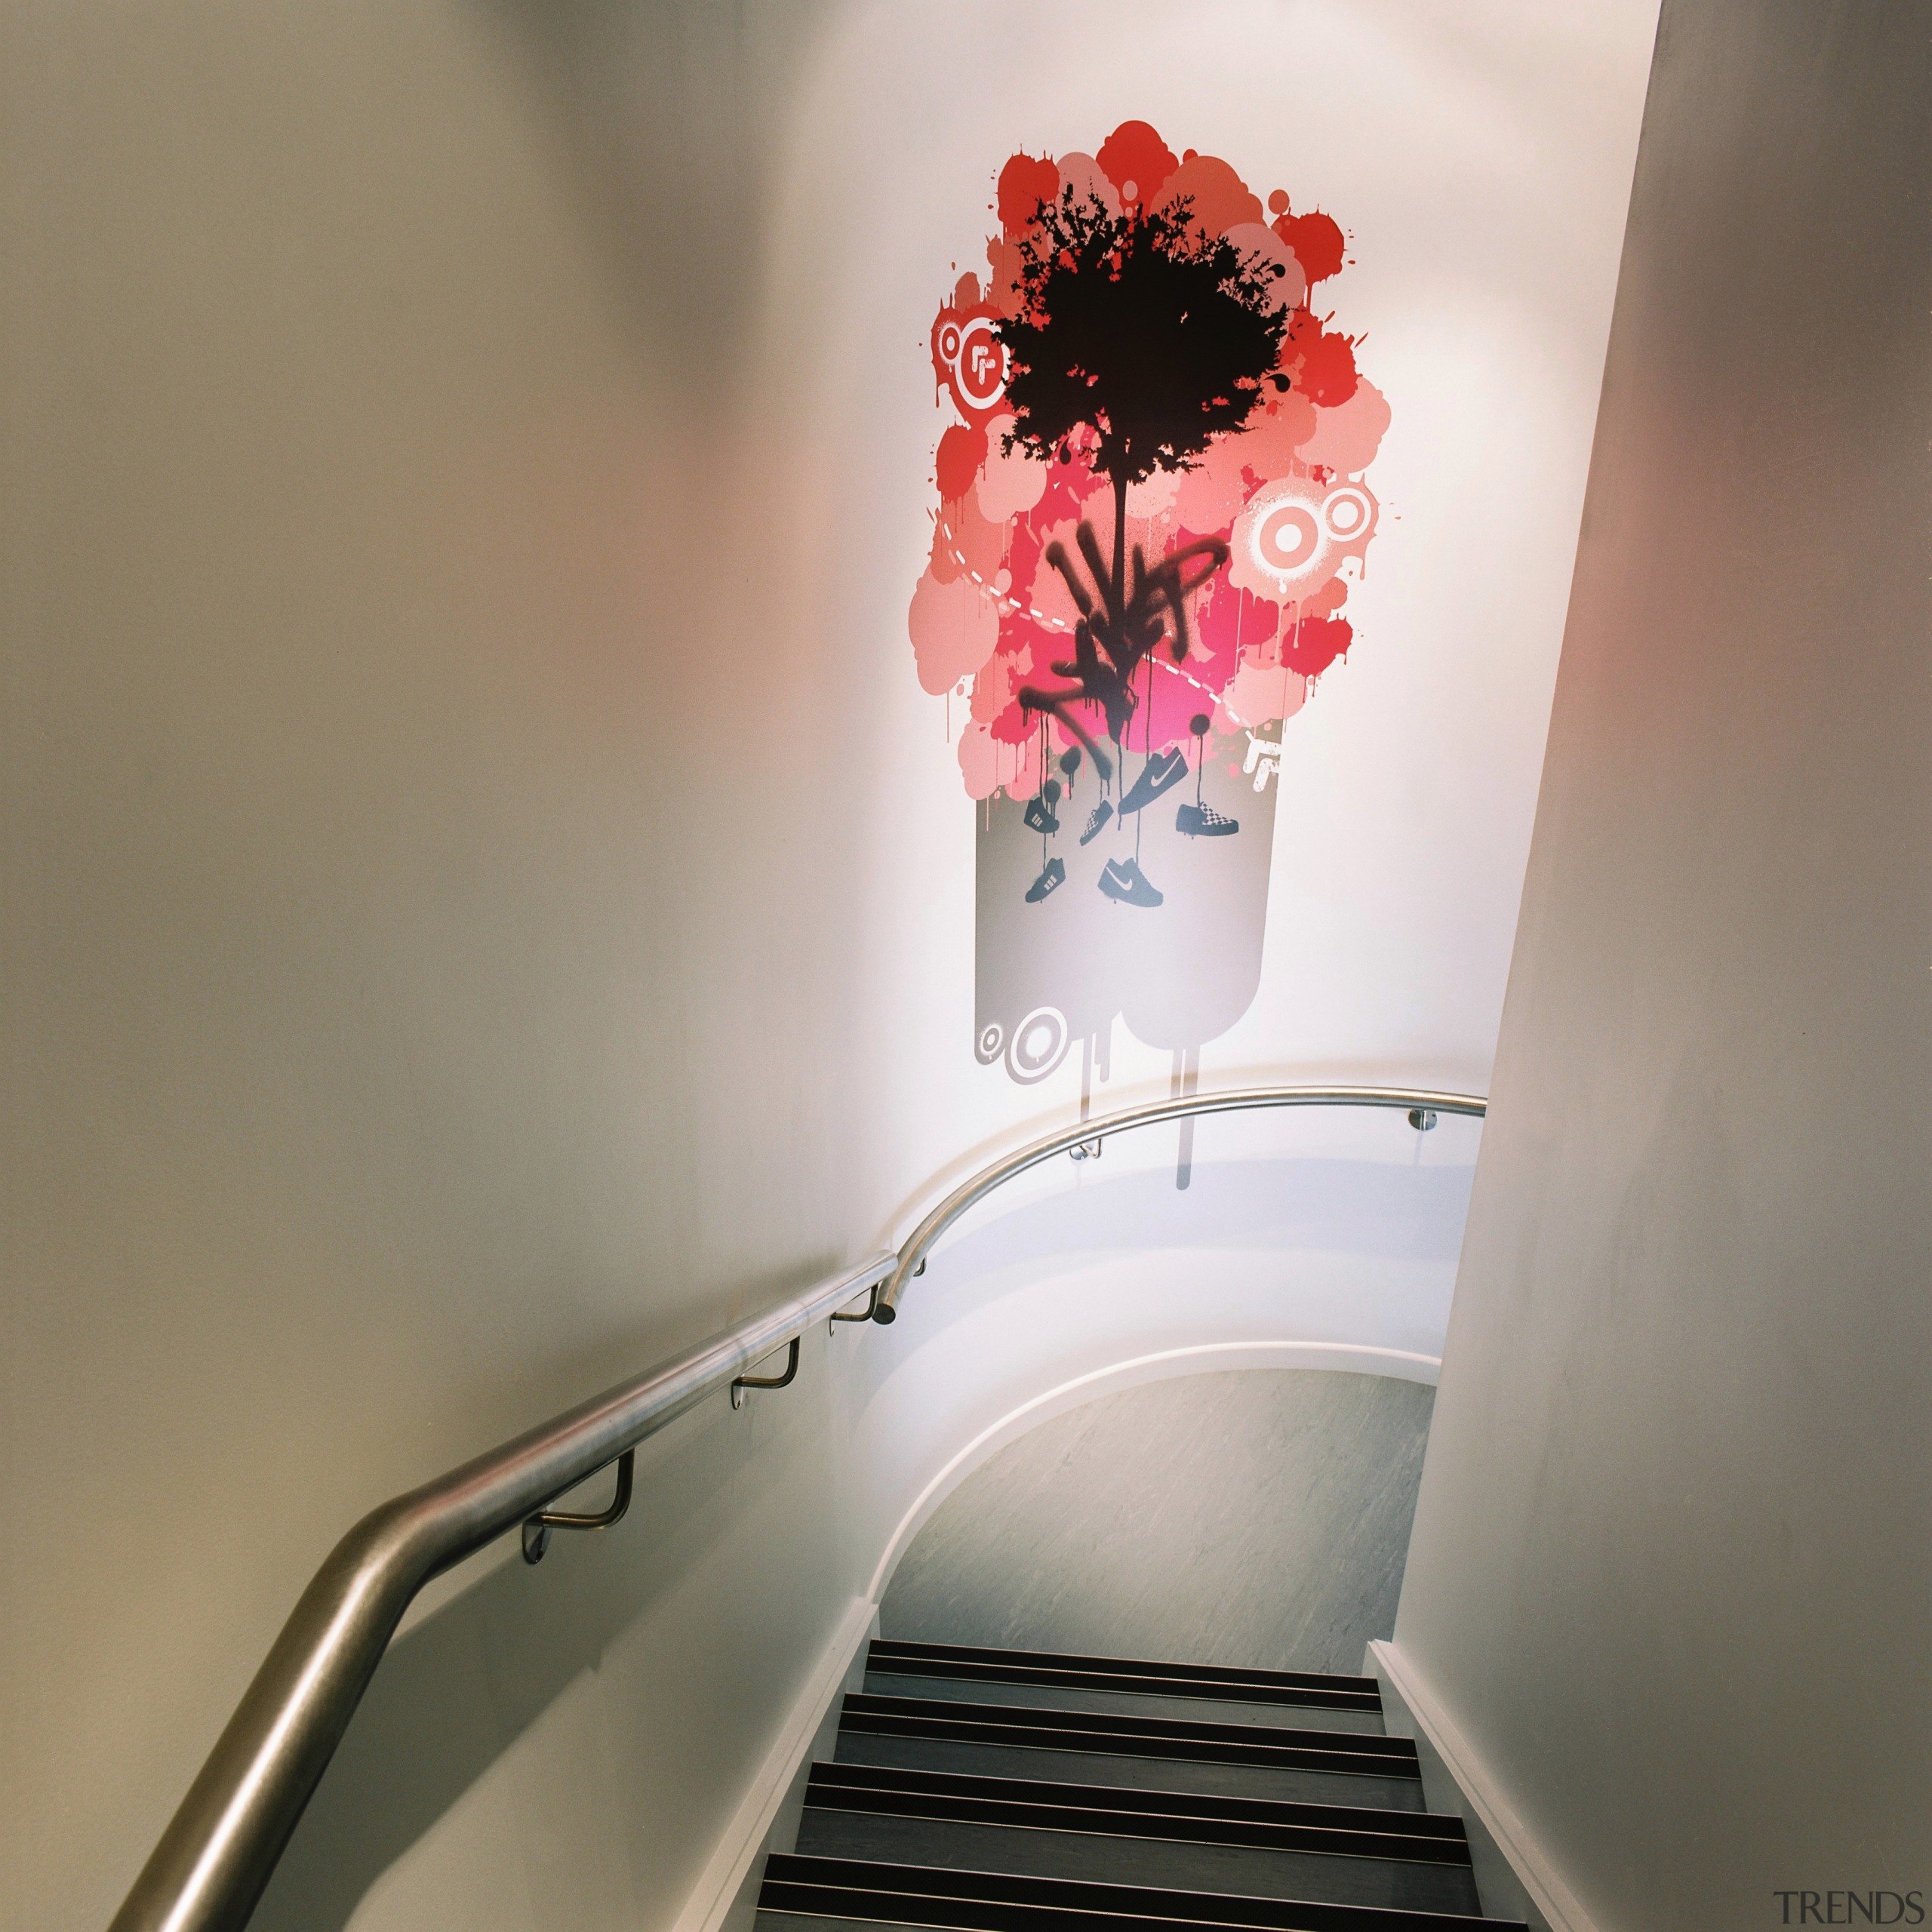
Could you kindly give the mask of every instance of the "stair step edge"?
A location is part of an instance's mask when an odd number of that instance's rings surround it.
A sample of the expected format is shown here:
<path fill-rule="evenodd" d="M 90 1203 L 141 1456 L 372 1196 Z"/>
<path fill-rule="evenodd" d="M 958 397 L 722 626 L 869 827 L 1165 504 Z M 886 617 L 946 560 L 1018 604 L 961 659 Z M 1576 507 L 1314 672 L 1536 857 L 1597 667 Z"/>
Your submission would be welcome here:
<path fill-rule="evenodd" d="M 1160 1789 L 820 1760 L 811 1767 L 808 1789 L 918 1792 L 1130 1814 L 1363 1830 L 1380 1829 L 1407 1836 L 1431 1836 L 1466 1844 L 1466 1829 L 1460 1815 L 1255 1796 Z"/>
<path fill-rule="evenodd" d="M 1235 1932 L 1528 1932 L 1522 1922 L 1395 1908 L 1294 1900 L 826 1857 L 811 1854 L 774 1854 L 768 1857 L 758 1901 L 760 1909 L 953 1927 L 1016 1928 L 1062 1924 L 1071 1932 L 1091 1920 L 1121 1929 L 1135 1922 L 1173 1927 L 1186 1925 L 1235 1929 Z M 860 1909 L 868 1902 L 900 1908 L 889 1913 Z"/>
<path fill-rule="evenodd" d="M 1247 1667 L 1097 1657 L 1078 1654 L 921 1643 L 909 1640 L 876 1638 L 869 1645 L 869 1656 L 888 1660 L 984 1663 L 994 1667 L 1029 1667 L 1114 1675 L 1170 1678 L 1176 1681 L 1195 1681 L 1287 1688 L 1334 1689 L 1380 1697 L 1376 1678 L 1340 1673 L 1272 1671 Z"/>

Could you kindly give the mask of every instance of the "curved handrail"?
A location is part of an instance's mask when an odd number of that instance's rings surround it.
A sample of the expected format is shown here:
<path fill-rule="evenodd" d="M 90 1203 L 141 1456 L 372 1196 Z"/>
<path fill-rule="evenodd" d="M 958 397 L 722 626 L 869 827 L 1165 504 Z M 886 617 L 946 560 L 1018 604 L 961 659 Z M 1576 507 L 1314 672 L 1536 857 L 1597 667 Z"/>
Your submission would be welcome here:
<path fill-rule="evenodd" d="M 811 1324 L 875 1287 L 896 1258 L 882 1252 L 369 1513 L 341 1540 L 303 1595 L 112 1924 L 112 1932 L 237 1932 L 245 1924 L 408 1604 L 426 1582 L 508 1531 L 672 1420 Z"/>
<path fill-rule="evenodd" d="M 1483 1116 L 1487 1102 L 1475 1096 L 1365 1087 L 1274 1087 L 1194 1096 L 1121 1110 L 1035 1141 L 976 1174 L 928 1214 L 897 1252 L 877 1254 L 370 1512 L 342 1539 L 306 1588 L 112 1922 L 109 1932 L 242 1932 L 411 1600 L 429 1581 L 534 1515 L 824 1317 L 832 1317 L 869 1291 L 873 1320 L 891 1322 L 903 1287 L 945 1228 L 993 1189 L 1055 1153 L 1160 1121 L 1257 1108 L 1326 1104 L 1407 1108 L 1417 1115 L 1440 1112 Z"/>
<path fill-rule="evenodd" d="M 1481 1118 L 1486 1115 L 1487 1100 L 1479 1096 L 1362 1086 L 1278 1086 L 1231 1090 L 1217 1094 L 1194 1094 L 1122 1109 L 1042 1137 L 976 1173 L 929 1212 L 899 1251 L 892 1274 L 874 1297 L 872 1315 L 876 1322 L 891 1323 L 906 1282 L 920 1270 L 934 1242 L 955 1220 L 995 1189 L 1054 1155 L 1140 1127 L 1207 1114 L 1284 1106 L 1328 1105 L 1401 1108 L 1415 1114 L 1454 1113 Z"/>

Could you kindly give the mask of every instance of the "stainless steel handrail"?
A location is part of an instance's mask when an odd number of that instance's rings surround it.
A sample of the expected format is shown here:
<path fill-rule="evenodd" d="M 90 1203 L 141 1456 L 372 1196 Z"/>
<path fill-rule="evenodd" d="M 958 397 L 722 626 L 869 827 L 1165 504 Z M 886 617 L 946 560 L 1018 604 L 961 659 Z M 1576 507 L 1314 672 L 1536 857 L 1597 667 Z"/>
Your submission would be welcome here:
<path fill-rule="evenodd" d="M 1208 1114 L 1277 1107 L 1325 1105 L 1403 1109 L 1416 1115 L 1450 1112 L 1481 1118 L 1486 1115 L 1487 1100 L 1471 1095 L 1361 1086 L 1278 1086 L 1231 1090 L 1217 1094 L 1193 1094 L 1118 1111 L 1042 1137 L 979 1171 L 943 1199 L 928 1214 L 898 1251 L 897 1266 L 873 1300 L 873 1320 L 884 1324 L 894 1321 L 906 1282 L 922 1269 L 926 1256 L 941 1233 L 977 1202 L 1011 1179 L 1056 1155 L 1140 1127 Z"/>
<path fill-rule="evenodd" d="M 927 1215 L 897 1254 L 879 1254 L 371 1512 L 341 1540 L 303 1593 L 117 1915 L 110 1932 L 242 1932 L 409 1604 L 426 1583 L 525 1521 L 774 1351 L 869 1291 L 873 1320 L 891 1323 L 902 1290 L 944 1229 L 995 1188 L 1056 1153 L 1147 1124 L 1222 1112 L 1323 1104 L 1408 1109 L 1420 1127 L 1435 1112 L 1483 1116 L 1487 1103 L 1476 1096 L 1366 1087 L 1269 1087 L 1194 1096 L 1121 1110 L 1037 1140 L 974 1174 Z"/>
<path fill-rule="evenodd" d="M 113 1921 L 112 1932 L 238 1932 L 247 1921 L 408 1604 L 423 1586 L 692 1407 L 799 1332 L 873 1287 L 895 1260 L 888 1252 L 839 1274 L 371 1512 L 342 1539 L 305 1591 Z"/>

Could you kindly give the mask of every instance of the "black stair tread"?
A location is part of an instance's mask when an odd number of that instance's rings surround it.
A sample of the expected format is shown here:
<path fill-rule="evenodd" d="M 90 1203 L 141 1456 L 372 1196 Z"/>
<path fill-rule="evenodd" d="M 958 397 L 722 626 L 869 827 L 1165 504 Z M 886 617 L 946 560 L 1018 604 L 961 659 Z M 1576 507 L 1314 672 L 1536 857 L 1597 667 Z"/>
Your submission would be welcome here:
<path fill-rule="evenodd" d="M 1340 1708 L 1380 1711 L 1379 1687 L 1374 1678 L 1326 1673 L 1270 1671 L 1249 1668 L 1089 1657 L 1078 1654 L 924 1643 L 881 1638 L 869 1644 L 867 1668 L 885 1674 L 971 1677 L 990 1680 L 1112 1690 L 1127 1689 L 1258 1703 L 1327 1703 Z"/>
<path fill-rule="evenodd" d="M 835 1747 L 837 1761 L 1094 1784 L 1387 1808 L 1417 1812 L 1426 1810 L 1417 1764 L 1374 1774 L 1355 1764 L 1344 1773 L 1290 1766 L 1203 1761 L 1183 1756 L 1141 1756 L 1098 1748 L 1091 1742 L 1073 1751 L 1034 1743 L 1019 1744 L 846 1730 L 839 1733 Z"/>
<path fill-rule="evenodd" d="M 802 1812 L 795 1853 L 843 1859 L 1250 1897 L 1466 1913 L 1481 1909 L 1470 1866 L 1393 1860 L 1306 1848 L 1250 1846 L 891 1815 L 862 1810 L 808 1808 Z"/>
<path fill-rule="evenodd" d="M 1228 1762 L 1413 1775 L 1417 1762 L 1413 1741 L 1373 1734 L 1212 1723 L 1177 1718 L 851 1693 L 843 1701 L 841 1730 L 943 1737 L 1146 1756 L 1201 1758 Z"/>
<path fill-rule="evenodd" d="M 1083 1731 L 1112 1738 L 1184 1737 L 1213 1742 L 1271 1749 L 1305 1737 L 1318 1748 L 1372 1755 L 1404 1755 L 1414 1758 L 1413 1740 L 1375 1734 L 1232 1724 L 1157 1715 L 992 1704 L 975 1701 L 914 1698 L 858 1692 L 847 1694 L 843 1706 L 848 1712 L 1008 1724 L 1022 1728 L 1044 1727 Z"/>
<path fill-rule="evenodd" d="M 760 1911 L 954 1928 L 970 1932 L 1124 1932 L 1132 1925 L 1254 1928 L 1254 1932 L 1527 1932 L 1518 1923 L 1465 1915 L 1119 1884 L 1089 1879 L 1067 1879 L 776 1853 L 769 1857 L 758 1902 Z"/>
<path fill-rule="evenodd" d="M 912 1932 L 903 1921 L 877 1918 L 854 1918 L 834 1913 L 821 1913 L 815 1909 L 805 1913 L 758 1907 L 754 1922 L 756 1932 L 854 1932 L 862 1926 L 866 1932 L 879 1932 L 879 1928 L 887 1928 L 887 1932 L 897 1932 L 897 1927 Z"/>
<path fill-rule="evenodd" d="M 811 1768 L 805 1805 L 1100 1835 L 1150 1838 L 1467 1866 L 1469 1855 L 1464 1826 L 1460 1817 L 1404 1810 L 1092 1784 L 821 1761 Z"/>
<path fill-rule="evenodd" d="M 872 1653 L 907 1657 L 1049 1666 L 1081 1669 L 1116 1670 L 1173 1678 L 1225 1681 L 1252 1685 L 1345 1687 L 1377 1693 L 1379 1685 L 1375 1678 L 1331 1673 L 1288 1672 L 1219 1665 L 1121 1659 L 1017 1648 L 955 1645 L 880 1638 L 871 1641 Z"/>
<path fill-rule="evenodd" d="M 1292 1693 L 1294 1701 L 1251 1702 L 1233 1696 L 1204 1700 L 1185 1686 L 1108 1687 L 1082 1680 L 1039 1684 L 993 1674 L 931 1676 L 915 1674 L 915 1666 L 909 1660 L 887 1672 L 869 1668 L 861 1687 L 869 1694 L 1171 1716 L 1271 1727 L 1286 1725 L 1380 1733 L 1385 1729 L 1380 1709 L 1365 1703 L 1340 1703 L 1321 1694 Z"/>

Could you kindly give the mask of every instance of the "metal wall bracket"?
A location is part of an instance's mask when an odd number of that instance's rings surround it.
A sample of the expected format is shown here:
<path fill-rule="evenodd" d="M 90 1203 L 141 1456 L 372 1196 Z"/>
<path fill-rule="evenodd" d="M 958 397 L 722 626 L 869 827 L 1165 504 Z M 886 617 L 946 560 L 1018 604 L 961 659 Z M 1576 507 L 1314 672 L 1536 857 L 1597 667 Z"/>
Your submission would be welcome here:
<path fill-rule="evenodd" d="M 863 1313 L 855 1314 L 834 1310 L 829 1318 L 831 1323 L 848 1322 L 869 1322 L 872 1321 L 878 1294 L 882 1282 L 875 1281 L 868 1291 L 866 1307 Z"/>
<path fill-rule="evenodd" d="M 734 1409 L 743 1407 L 745 1390 L 751 1389 L 777 1389 L 789 1386 L 796 1376 L 799 1362 L 801 1337 L 795 1335 L 789 1342 L 786 1369 L 777 1377 L 756 1377 L 741 1375 L 731 1384 L 731 1400 Z"/>
<path fill-rule="evenodd" d="M 1407 1116 L 1409 1124 L 1418 1132 L 1426 1132 L 1433 1130 L 1438 1124 L 1438 1115 L 1434 1109 L 1417 1106 L 1408 1110 Z"/>
<path fill-rule="evenodd" d="M 1077 1162 L 1100 1158 L 1103 1144 L 1103 1137 L 1097 1137 L 1091 1140 L 1078 1143 L 1069 1150 L 1069 1158 Z"/>
<path fill-rule="evenodd" d="M 592 1515 L 544 1511 L 525 1520 L 521 1527 L 522 1553 L 526 1563 L 534 1564 L 541 1561 L 547 1549 L 552 1530 L 595 1531 L 611 1527 L 623 1519 L 628 1509 L 632 1491 L 635 1450 L 626 1450 L 617 1458 L 616 1487 L 611 1504 L 602 1512 Z"/>

